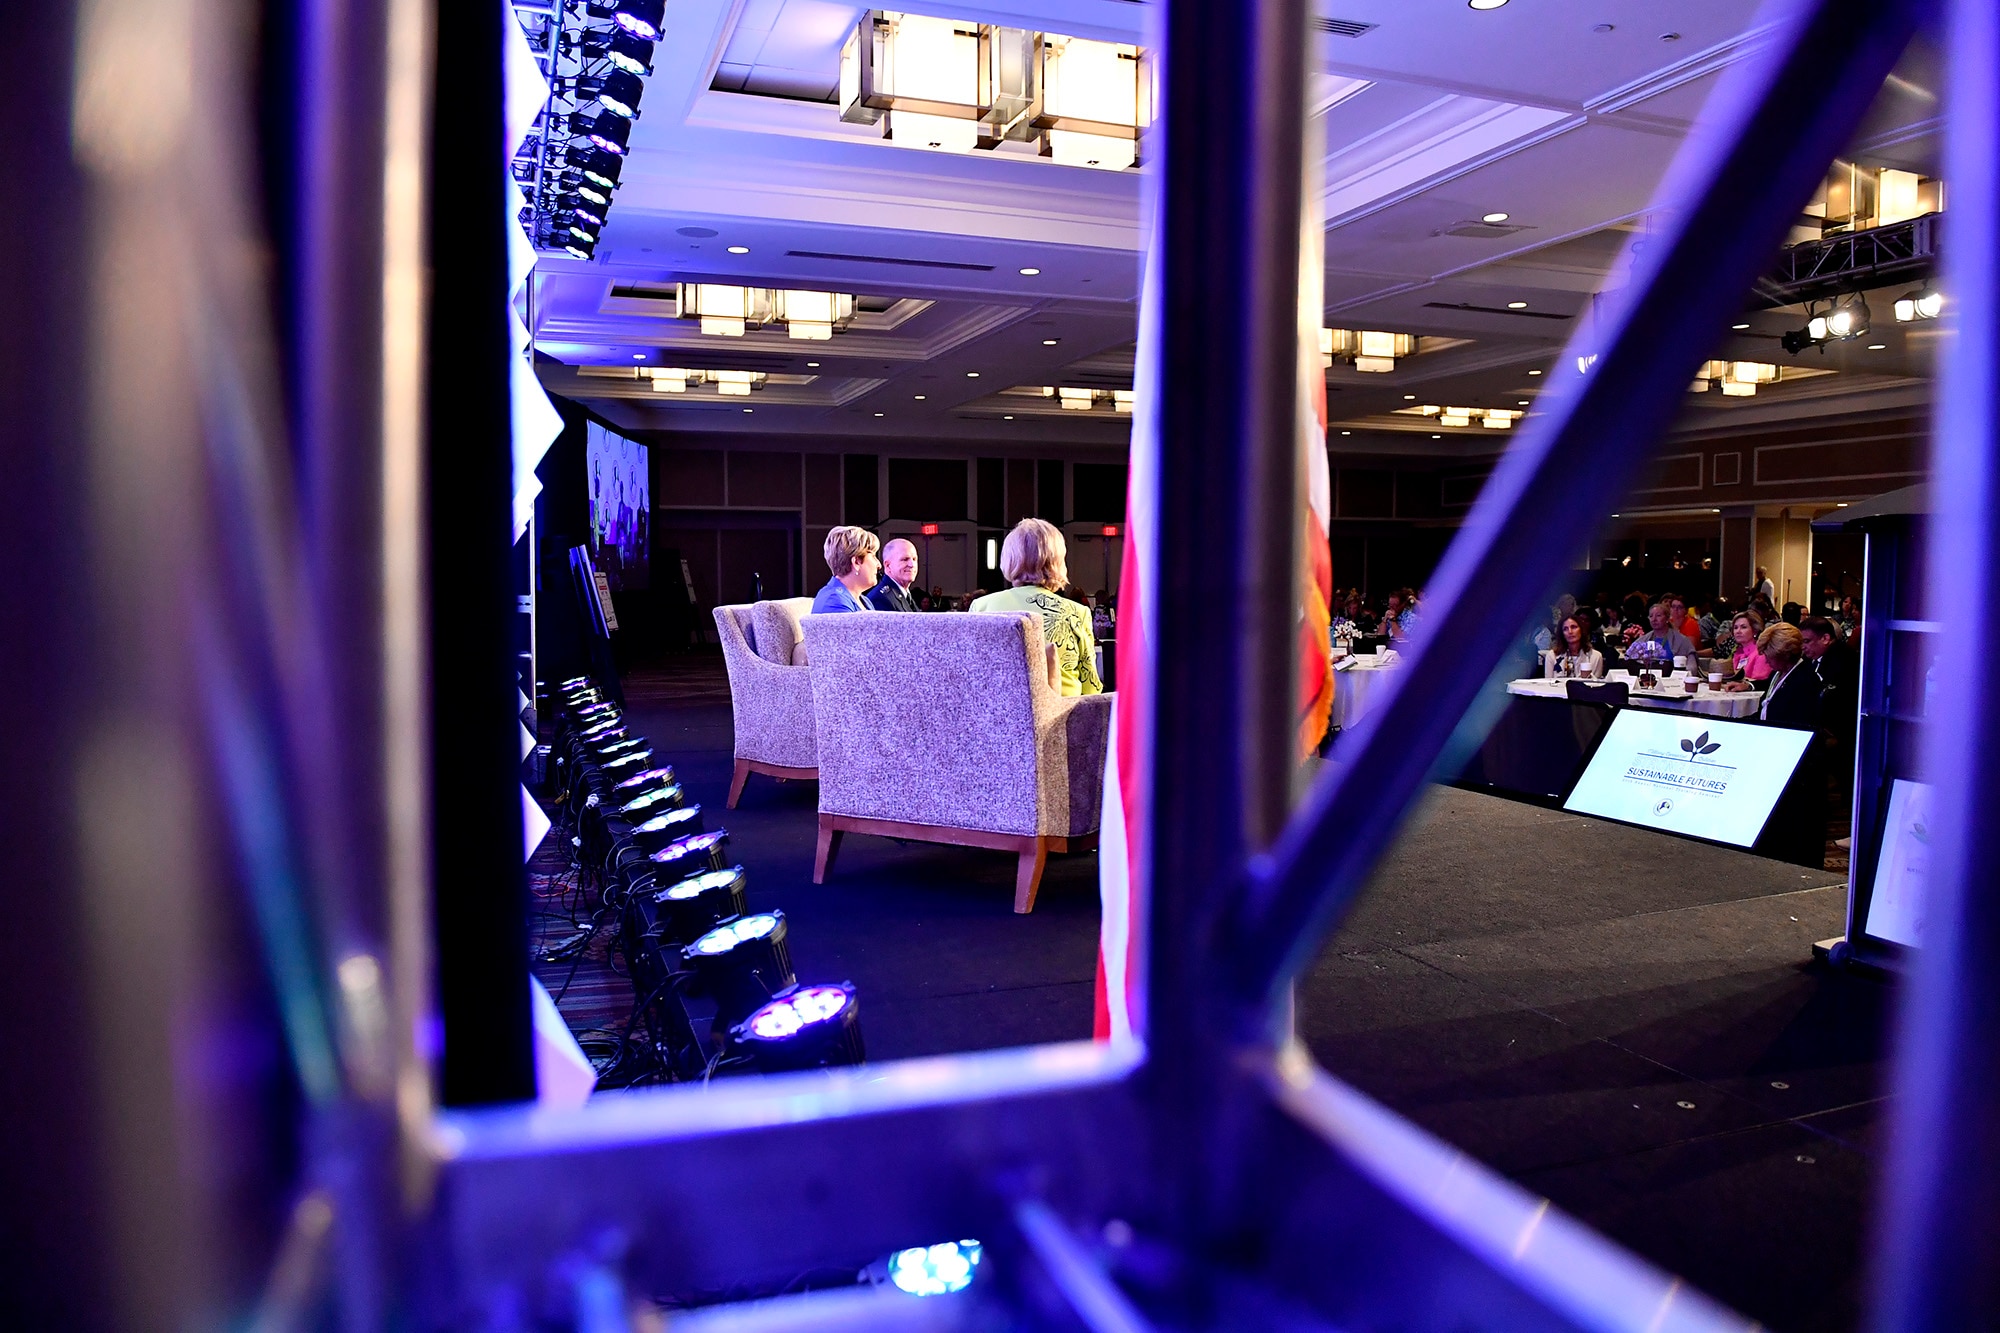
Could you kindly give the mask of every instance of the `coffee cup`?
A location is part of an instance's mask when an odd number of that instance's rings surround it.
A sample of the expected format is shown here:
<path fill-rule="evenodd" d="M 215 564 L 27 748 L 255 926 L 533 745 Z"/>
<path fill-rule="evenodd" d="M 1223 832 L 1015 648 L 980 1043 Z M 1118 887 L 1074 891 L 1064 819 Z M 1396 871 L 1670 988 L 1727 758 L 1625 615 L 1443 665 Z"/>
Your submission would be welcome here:
<path fill-rule="evenodd" d="M 1724 674 L 1720 672 L 1710 672 L 1707 678 L 1709 684 L 1713 686 L 1718 686 L 1724 681 Z"/>
<path fill-rule="evenodd" d="M 1693 694 L 1697 693 L 1700 687 L 1701 683 L 1698 677 L 1693 676 L 1689 676 L 1683 680 L 1684 689 L 1689 694 Z"/>

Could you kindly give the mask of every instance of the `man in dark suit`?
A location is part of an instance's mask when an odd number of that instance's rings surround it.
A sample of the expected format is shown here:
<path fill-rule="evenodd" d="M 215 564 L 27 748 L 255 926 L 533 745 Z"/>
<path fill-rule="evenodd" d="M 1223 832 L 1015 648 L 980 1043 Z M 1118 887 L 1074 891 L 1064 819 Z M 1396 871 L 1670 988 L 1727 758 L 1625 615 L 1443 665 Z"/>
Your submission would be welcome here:
<path fill-rule="evenodd" d="M 1837 629 L 1828 619 L 1815 616 L 1805 618 L 1800 625 L 1802 653 L 1806 664 L 1812 668 L 1824 691 L 1823 710 L 1830 729 L 1843 722 L 1847 733 L 1851 734 L 1858 697 L 1858 669 L 1853 652 L 1842 643 Z"/>
<path fill-rule="evenodd" d="M 890 541 L 883 548 L 882 578 L 864 597 L 876 610 L 916 612 L 919 608 L 910 591 L 918 572 L 918 558 L 915 545 L 906 539 L 898 538 Z"/>

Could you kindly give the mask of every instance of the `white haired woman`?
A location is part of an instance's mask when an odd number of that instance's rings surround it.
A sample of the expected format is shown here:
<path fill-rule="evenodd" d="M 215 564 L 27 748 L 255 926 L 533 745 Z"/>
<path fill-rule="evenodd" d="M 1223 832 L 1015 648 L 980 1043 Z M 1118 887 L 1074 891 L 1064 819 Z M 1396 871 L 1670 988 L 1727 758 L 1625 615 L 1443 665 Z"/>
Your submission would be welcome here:
<path fill-rule="evenodd" d="M 1054 651 L 1058 686 L 1063 697 L 1098 694 L 1104 689 L 1095 667 L 1092 628 L 1088 607 L 1058 595 L 1068 581 L 1065 541 L 1059 529 L 1044 520 L 1030 518 L 1021 520 L 1006 536 L 1001 553 L 1001 571 L 1013 586 L 1008 590 L 976 598 L 969 609 L 975 613 L 1033 613 L 1040 617 L 1047 643 Z"/>
<path fill-rule="evenodd" d="M 881 568 L 879 539 L 872 533 L 855 525 L 832 528 L 825 541 L 822 551 L 833 576 L 816 596 L 810 611 L 815 614 L 837 612 L 873 610 L 862 598 L 877 583 Z"/>

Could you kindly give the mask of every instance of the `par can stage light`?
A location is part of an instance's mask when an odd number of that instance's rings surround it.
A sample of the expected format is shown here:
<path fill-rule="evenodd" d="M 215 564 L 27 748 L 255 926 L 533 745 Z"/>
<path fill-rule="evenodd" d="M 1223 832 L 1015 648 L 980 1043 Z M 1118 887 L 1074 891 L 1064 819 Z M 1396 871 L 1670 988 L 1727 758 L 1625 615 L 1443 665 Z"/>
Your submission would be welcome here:
<path fill-rule="evenodd" d="M 778 992 L 796 984 L 787 941 L 788 928 L 781 910 L 728 918 L 701 935 L 682 950 L 683 965 L 694 972 L 698 990 L 715 998 L 718 1005 L 712 1029 L 720 1035 L 742 1022 Z"/>
<path fill-rule="evenodd" d="M 594 753 L 602 760 L 608 760 L 635 752 L 650 753 L 650 744 L 644 737 L 628 737 L 610 744 L 593 747 Z"/>
<path fill-rule="evenodd" d="M 623 804 L 657 788 L 674 785 L 674 769 L 670 766 L 659 766 L 630 775 L 617 782 L 613 788 L 613 804 Z"/>
<path fill-rule="evenodd" d="M 652 901 L 658 908 L 664 936 L 678 943 L 686 943 L 704 934 L 721 920 L 742 915 L 745 910 L 745 891 L 747 880 L 743 867 L 738 866 L 728 869 L 715 869 L 686 878 L 652 895 Z M 716 834 L 703 834 L 696 837 L 709 838 Z"/>
<path fill-rule="evenodd" d="M 629 823 L 637 824 L 679 806 L 683 798 L 682 788 L 675 784 L 652 788 L 616 807 L 614 812 L 616 817 Z"/>
<path fill-rule="evenodd" d="M 647 771 L 651 762 L 651 751 L 630 753 L 601 762 L 599 766 L 606 776 L 616 781 Z"/>
<path fill-rule="evenodd" d="M 729 1032 L 737 1051 L 750 1057 L 761 1073 L 863 1063 L 865 1054 L 858 1018 L 858 997 L 851 983 L 792 987 L 778 993 Z"/>
<path fill-rule="evenodd" d="M 632 836 L 641 850 L 649 854 L 666 846 L 677 839 L 703 831 L 702 807 L 698 804 L 662 811 L 633 828 Z"/>

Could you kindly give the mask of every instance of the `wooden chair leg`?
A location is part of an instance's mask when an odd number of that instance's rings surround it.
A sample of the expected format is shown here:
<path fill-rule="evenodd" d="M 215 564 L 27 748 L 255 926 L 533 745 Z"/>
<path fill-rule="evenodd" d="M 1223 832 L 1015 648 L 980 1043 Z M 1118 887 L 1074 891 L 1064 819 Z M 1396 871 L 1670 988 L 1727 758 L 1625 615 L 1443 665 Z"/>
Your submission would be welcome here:
<path fill-rule="evenodd" d="M 815 868 L 813 879 L 814 884 L 823 884 L 833 867 L 843 835 L 842 831 L 834 828 L 823 815 L 818 828 Z"/>
<path fill-rule="evenodd" d="M 725 808 L 733 810 L 737 807 L 751 771 L 749 761 L 738 757 L 735 762 L 731 784 Z"/>
<path fill-rule="evenodd" d="M 1014 911 L 1018 914 L 1025 914 L 1032 911 L 1048 853 L 1048 840 L 1037 837 L 1032 848 L 1020 852 L 1017 867 L 1017 879 Z"/>

